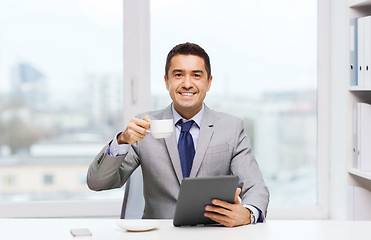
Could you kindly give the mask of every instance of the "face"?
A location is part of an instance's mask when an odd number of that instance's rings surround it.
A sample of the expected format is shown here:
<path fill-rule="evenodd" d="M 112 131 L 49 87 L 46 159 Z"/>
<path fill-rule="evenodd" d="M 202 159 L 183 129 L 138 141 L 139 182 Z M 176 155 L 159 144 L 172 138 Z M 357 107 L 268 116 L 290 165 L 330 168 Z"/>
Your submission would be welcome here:
<path fill-rule="evenodd" d="M 208 79 L 204 61 L 201 57 L 193 55 L 176 55 L 171 60 L 171 65 L 168 72 L 168 79 L 165 75 L 165 79 L 167 90 L 168 90 L 173 101 L 173 105 L 176 111 L 184 118 L 189 119 L 198 113 L 202 108 L 205 97 L 211 86 L 212 78 Z"/>

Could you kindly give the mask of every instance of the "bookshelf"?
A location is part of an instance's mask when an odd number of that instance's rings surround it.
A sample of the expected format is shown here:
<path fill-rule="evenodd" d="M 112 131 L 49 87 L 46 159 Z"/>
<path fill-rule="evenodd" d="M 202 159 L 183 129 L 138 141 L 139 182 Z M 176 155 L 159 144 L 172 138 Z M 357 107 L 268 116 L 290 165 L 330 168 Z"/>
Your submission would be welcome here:
<path fill-rule="evenodd" d="M 371 220 L 371 205 L 369 201 L 371 198 L 371 171 L 364 171 L 354 167 L 354 162 L 353 147 L 348 149 L 347 171 L 348 175 L 348 218 L 352 220 Z M 347 112 L 353 116 L 354 112 L 353 103 L 356 102 L 371 104 L 371 87 L 357 86 L 350 86 L 350 74 L 348 74 L 348 81 L 349 109 Z M 371 0 L 349 0 L 347 8 L 348 18 L 348 24 L 352 18 L 361 18 L 367 16 L 371 16 Z M 348 55 L 349 64 L 347 65 L 350 66 L 350 54 L 351 34 L 350 25 L 348 25 Z M 354 124 L 355 118 L 351 117 L 349 133 L 354 130 Z M 355 146 L 353 141 L 360 141 L 353 138 L 355 137 L 350 137 L 351 141 L 351 146 Z M 371 141 L 369 144 L 371 149 Z"/>
<path fill-rule="evenodd" d="M 348 171 L 348 173 L 354 176 L 362 178 L 366 180 L 367 180 L 371 181 L 371 171 L 362 171 L 358 169 L 354 168 L 350 168 Z"/>
<path fill-rule="evenodd" d="M 350 0 L 349 3 L 349 7 L 366 7 L 371 5 L 371 0 Z"/>
<path fill-rule="evenodd" d="M 371 95 L 371 88 L 369 87 L 370 88 L 356 86 L 352 86 L 348 89 L 353 92 L 358 92 L 356 91 L 361 92 L 370 92 Z"/>

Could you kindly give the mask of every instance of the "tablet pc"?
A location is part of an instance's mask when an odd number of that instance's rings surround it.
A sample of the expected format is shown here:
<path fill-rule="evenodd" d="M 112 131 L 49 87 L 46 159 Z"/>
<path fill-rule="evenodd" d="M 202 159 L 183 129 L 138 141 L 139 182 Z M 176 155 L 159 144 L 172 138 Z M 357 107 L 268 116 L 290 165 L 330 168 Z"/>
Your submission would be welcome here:
<path fill-rule="evenodd" d="M 227 176 L 219 176 L 205 177 L 187 178 L 183 179 L 181 185 L 176 206 L 173 222 L 173 226 L 195 225 L 204 224 L 212 224 L 216 222 L 204 216 L 206 205 L 211 205 L 212 199 L 218 199 L 233 203 L 239 180 L 237 176 L 229 175 Z"/>

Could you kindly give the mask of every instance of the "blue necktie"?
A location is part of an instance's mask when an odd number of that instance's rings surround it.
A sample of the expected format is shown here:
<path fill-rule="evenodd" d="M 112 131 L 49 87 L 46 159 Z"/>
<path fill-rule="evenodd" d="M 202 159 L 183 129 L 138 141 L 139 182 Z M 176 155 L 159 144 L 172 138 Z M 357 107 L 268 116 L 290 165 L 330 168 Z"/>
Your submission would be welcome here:
<path fill-rule="evenodd" d="M 184 178 L 189 177 L 193 162 L 193 160 L 195 153 L 194 145 L 192 136 L 189 131 L 192 126 L 194 122 L 193 120 L 187 122 L 183 122 L 181 118 L 176 124 L 181 126 L 181 131 L 178 142 L 178 148 L 181 164 L 183 176 Z"/>

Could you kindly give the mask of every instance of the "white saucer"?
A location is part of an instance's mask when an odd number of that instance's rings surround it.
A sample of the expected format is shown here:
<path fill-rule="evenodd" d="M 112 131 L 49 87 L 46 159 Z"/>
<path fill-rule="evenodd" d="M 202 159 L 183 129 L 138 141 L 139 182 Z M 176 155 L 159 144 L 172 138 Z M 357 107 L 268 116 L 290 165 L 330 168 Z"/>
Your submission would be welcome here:
<path fill-rule="evenodd" d="M 117 224 L 118 226 L 129 231 L 137 232 L 144 231 L 149 231 L 154 229 L 158 227 L 159 223 L 159 221 L 158 220 L 142 219 L 124 219 L 117 222 Z"/>

